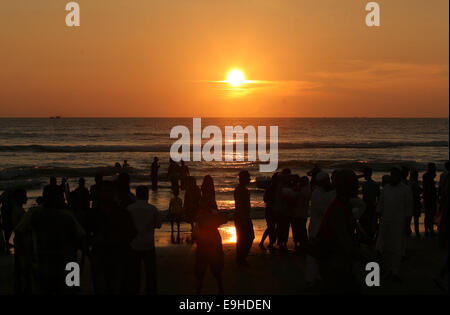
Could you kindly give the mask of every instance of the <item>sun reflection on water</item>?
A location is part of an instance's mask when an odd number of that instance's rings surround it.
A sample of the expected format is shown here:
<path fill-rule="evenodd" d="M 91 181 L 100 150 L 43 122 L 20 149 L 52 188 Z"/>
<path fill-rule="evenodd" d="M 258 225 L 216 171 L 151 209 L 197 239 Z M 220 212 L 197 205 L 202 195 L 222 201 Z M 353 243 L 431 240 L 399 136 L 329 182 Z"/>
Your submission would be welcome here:
<path fill-rule="evenodd" d="M 236 234 L 236 230 L 234 226 L 230 225 L 229 226 L 225 226 L 219 227 L 219 231 L 222 237 L 222 242 L 225 243 L 236 243 L 237 239 Z"/>

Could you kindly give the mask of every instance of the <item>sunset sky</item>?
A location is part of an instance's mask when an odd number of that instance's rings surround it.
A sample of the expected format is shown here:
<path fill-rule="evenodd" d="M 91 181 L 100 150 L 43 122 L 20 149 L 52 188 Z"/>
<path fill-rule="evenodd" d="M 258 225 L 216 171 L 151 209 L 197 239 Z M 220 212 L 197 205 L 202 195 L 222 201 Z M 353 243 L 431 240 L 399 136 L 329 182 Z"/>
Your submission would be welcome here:
<path fill-rule="evenodd" d="M 381 11 L 381 28 L 368 28 L 365 23 L 365 0 L 157 0 L 78 0 L 81 10 L 81 26 L 69 28 L 65 24 L 65 6 L 68 0 L 13 0 L 0 3 L 0 117 L 45 117 L 59 115 L 68 117 L 314 117 L 449 117 L 449 0 L 379 0 Z M 249 82 L 236 87 L 224 81 L 231 69 L 240 69 Z"/>

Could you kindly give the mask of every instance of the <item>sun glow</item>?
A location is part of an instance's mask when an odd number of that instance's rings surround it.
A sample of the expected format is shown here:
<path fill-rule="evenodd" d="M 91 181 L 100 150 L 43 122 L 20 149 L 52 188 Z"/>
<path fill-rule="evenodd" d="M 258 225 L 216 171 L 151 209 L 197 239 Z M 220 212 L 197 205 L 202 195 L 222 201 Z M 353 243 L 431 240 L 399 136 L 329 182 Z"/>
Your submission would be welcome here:
<path fill-rule="evenodd" d="M 239 86 L 245 82 L 245 76 L 243 72 L 237 69 L 233 69 L 235 70 L 231 70 L 227 75 L 227 77 L 226 82 L 234 86 Z"/>
<path fill-rule="evenodd" d="M 234 226 L 223 226 L 219 228 L 219 230 L 221 233 L 222 238 L 224 243 L 236 243 L 237 241 L 237 239 L 236 230 Z"/>

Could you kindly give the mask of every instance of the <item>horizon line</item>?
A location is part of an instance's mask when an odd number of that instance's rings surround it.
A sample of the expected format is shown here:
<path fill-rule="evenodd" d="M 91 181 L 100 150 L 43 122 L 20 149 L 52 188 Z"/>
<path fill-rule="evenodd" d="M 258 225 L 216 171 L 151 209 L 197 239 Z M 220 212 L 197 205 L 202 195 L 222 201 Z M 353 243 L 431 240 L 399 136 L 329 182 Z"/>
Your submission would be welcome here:
<path fill-rule="evenodd" d="M 199 116 L 60 116 L 0 116 L 0 119 L 147 119 L 151 118 L 156 119 L 190 119 L 194 118 L 217 119 L 257 119 L 449 119 L 449 116 L 423 116 L 419 117 L 397 116 L 203 116 L 205 117 Z"/>

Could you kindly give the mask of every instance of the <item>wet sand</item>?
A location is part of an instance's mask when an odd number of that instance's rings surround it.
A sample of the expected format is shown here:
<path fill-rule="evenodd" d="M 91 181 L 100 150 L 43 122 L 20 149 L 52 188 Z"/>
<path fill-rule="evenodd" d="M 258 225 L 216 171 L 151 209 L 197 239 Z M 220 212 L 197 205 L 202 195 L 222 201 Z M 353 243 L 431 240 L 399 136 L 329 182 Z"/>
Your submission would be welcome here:
<path fill-rule="evenodd" d="M 272 254 L 267 251 L 263 251 L 257 246 L 265 226 L 263 220 L 254 220 L 256 238 L 248 260 L 250 268 L 237 267 L 235 261 L 235 249 L 233 227 L 231 221 L 220 230 L 223 238 L 225 255 L 224 282 L 225 293 L 249 295 L 318 294 L 318 290 L 306 289 L 304 274 L 305 268 L 305 257 L 296 254 L 292 251 L 288 253 L 276 252 Z M 438 248 L 437 238 L 410 238 L 408 242 L 407 256 L 402 266 L 403 283 L 382 282 L 380 287 L 366 287 L 364 283 L 365 273 L 363 264 L 355 268 L 359 276 L 363 294 L 371 295 L 386 294 L 440 294 L 444 293 L 434 284 L 433 277 L 443 265 L 447 254 Z M 170 225 L 165 223 L 157 235 L 157 252 L 158 290 L 160 294 L 195 294 L 195 279 L 193 274 L 195 246 L 190 243 L 189 225 L 182 225 L 181 244 L 171 244 Z M 0 294 L 11 294 L 13 286 L 13 256 L 2 256 L 0 258 Z M 81 294 L 93 294 L 89 273 L 89 265 L 87 263 L 81 279 Z M 217 294 L 217 287 L 211 274 L 207 273 L 204 283 L 204 294 Z"/>

